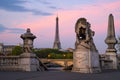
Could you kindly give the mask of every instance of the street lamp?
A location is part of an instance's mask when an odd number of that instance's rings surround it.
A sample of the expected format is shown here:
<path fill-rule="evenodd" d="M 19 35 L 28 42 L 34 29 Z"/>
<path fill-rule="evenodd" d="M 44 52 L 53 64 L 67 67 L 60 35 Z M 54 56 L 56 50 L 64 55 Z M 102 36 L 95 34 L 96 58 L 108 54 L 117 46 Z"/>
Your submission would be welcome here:
<path fill-rule="evenodd" d="M 64 59 L 64 63 L 65 69 L 67 67 L 66 56 L 67 55 L 63 54 Z"/>
<path fill-rule="evenodd" d="M 65 60 L 66 55 L 64 53 L 63 56 Z"/>
<path fill-rule="evenodd" d="M 48 58 L 52 57 L 50 56 L 52 55 L 48 54 Z"/>

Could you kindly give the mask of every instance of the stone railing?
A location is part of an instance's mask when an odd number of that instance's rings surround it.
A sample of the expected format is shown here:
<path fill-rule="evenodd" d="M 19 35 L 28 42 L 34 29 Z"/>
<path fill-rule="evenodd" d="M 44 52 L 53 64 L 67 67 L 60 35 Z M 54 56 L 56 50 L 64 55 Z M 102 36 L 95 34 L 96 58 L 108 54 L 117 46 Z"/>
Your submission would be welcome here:
<path fill-rule="evenodd" d="M 21 59 L 25 59 L 19 56 L 0 56 L 0 71 L 27 71 L 24 69 L 26 64 L 20 64 L 22 63 Z M 42 63 L 38 57 L 36 57 L 33 59 L 37 61 L 37 63 L 35 63 L 36 67 L 38 71 L 43 71 L 47 70 L 47 67 Z M 30 64 L 32 64 L 31 61 Z"/>
<path fill-rule="evenodd" d="M 0 70 L 3 71 L 7 71 L 5 70 L 9 71 L 7 70 L 13 71 L 20 70 L 20 68 L 19 63 L 20 65 L 19 60 L 20 59 L 19 56 L 0 56 Z"/>

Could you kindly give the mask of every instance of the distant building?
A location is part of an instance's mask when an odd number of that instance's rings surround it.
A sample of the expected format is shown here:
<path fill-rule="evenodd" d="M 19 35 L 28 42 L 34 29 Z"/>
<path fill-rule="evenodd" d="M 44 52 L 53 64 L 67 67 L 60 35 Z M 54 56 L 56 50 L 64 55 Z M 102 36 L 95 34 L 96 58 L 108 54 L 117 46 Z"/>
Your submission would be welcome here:
<path fill-rule="evenodd" d="M 4 55 L 8 55 L 12 53 L 13 49 L 17 46 L 21 46 L 19 45 L 5 45 L 2 43 L 0 43 L 0 53 Z"/>
<path fill-rule="evenodd" d="M 11 54 L 16 45 L 4 45 L 3 47 L 3 51 L 5 55 Z"/>

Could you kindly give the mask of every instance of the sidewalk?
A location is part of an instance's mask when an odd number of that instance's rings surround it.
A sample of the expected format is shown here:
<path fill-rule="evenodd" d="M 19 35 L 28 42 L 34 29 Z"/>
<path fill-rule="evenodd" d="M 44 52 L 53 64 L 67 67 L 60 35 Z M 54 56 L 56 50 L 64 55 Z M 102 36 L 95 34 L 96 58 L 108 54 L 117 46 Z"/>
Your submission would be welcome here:
<path fill-rule="evenodd" d="M 120 71 L 109 71 L 96 74 L 85 74 L 70 72 L 65 72 L 55 71 L 57 72 L 53 71 L 49 71 L 47 72 L 0 72 L 0 80 L 120 80 Z"/>

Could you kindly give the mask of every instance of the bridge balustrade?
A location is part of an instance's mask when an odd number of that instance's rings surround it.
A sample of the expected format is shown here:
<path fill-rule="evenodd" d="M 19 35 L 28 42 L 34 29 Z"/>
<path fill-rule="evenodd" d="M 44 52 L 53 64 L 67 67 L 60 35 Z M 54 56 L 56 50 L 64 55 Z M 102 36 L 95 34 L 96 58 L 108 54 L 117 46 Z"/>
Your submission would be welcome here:
<path fill-rule="evenodd" d="M 5 70 L 10 70 L 14 71 L 15 70 L 19 70 L 20 69 L 19 66 L 20 68 L 19 63 L 19 58 L 20 60 L 19 56 L 0 56 L 0 70 L 4 71 Z"/>

